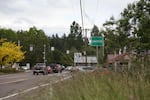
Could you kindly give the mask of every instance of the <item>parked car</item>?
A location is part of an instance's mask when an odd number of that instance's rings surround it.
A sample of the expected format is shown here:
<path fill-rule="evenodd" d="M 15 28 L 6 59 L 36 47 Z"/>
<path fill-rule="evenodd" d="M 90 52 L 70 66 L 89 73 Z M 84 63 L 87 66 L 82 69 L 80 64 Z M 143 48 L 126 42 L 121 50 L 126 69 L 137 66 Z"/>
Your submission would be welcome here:
<path fill-rule="evenodd" d="M 62 72 L 63 69 L 61 65 L 59 64 L 51 64 L 49 65 L 51 68 L 53 73 L 54 72 L 55 73 Z"/>
<path fill-rule="evenodd" d="M 79 71 L 84 72 L 93 72 L 98 69 L 96 68 L 98 67 L 87 66 L 80 66 L 78 67 Z"/>
<path fill-rule="evenodd" d="M 80 71 L 79 70 L 77 67 L 69 66 L 68 67 L 67 66 L 65 70 L 67 71 L 74 72 Z"/>
<path fill-rule="evenodd" d="M 41 73 L 44 75 L 48 74 L 48 70 L 45 64 L 43 63 L 38 63 L 34 66 L 33 71 L 33 75 L 37 74 L 37 76 L 40 72 Z"/>
<path fill-rule="evenodd" d="M 52 68 L 49 66 L 47 66 L 47 68 L 48 74 L 52 73 Z"/>

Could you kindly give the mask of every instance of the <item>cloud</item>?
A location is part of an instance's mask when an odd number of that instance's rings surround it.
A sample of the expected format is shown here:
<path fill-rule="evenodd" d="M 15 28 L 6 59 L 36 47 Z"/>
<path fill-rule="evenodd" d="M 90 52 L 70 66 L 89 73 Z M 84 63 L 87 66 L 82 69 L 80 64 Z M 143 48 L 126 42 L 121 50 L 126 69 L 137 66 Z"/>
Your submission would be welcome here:
<path fill-rule="evenodd" d="M 0 10 L 1 8 L 0 12 L 6 14 L 10 14 L 15 15 L 13 14 L 19 13 L 24 11 L 24 9 L 28 8 L 28 2 L 25 0 L 14 0 L 16 1 L 12 0 L 0 0 Z"/>
<path fill-rule="evenodd" d="M 70 25 L 74 20 L 80 24 L 81 25 L 80 7 L 80 3 L 79 0 L 0 0 L 0 26 L 17 29 L 28 29 L 29 27 L 36 26 L 40 28 L 44 28 L 45 31 L 46 29 L 47 34 L 60 32 L 64 33 L 65 31 L 68 32 Z M 85 27 L 90 28 L 91 28 L 93 24 L 95 24 L 99 26 L 103 23 L 113 15 L 118 18 L 120 12 L 126 7 L 128 3 L 138 0 L 89 0 L 82 0 L 82 1 L 84 12 L 83 11 L 84 17 L 84 23 Z"/>
<path fill-rule="evenodd" d="M 59 34 L 57 35 L 61 36 L 65 34 L 68 34 L 69 32 L 69 28 L 64 27 L 60 26 L 56 26 L 52 27 L 42 26 L 43 27 L 38 27 L 44 30 L 47 34 L 47 35 L 52 36 L 54 34 Z"/>

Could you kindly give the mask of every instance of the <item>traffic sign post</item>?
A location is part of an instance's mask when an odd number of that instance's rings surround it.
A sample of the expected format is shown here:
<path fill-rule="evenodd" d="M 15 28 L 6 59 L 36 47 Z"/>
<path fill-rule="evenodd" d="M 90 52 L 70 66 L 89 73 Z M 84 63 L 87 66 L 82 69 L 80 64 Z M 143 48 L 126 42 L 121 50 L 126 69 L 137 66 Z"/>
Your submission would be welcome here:
<path fill-rule="evenodd" d="M 103 59 L 104 57 L 104 38 L 100 36 L 94 36 L 93 38 L 92 36 L 91 42 L 91 46 L 96 46 L 96 50 L 97 54 L 96 52 L 97 56 L 97 62 L 98 60 L 98 46 L 103 46 Z"/>

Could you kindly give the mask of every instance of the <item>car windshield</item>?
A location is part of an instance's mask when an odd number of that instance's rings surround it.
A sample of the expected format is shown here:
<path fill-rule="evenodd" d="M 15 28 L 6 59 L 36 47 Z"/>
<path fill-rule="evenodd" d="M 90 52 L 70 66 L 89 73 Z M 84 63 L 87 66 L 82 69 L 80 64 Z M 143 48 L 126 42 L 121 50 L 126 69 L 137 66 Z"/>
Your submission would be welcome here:
<path fill-rule="evenodd" d="M 35 65 L 40 66 L 45 66 L 45 64 L 43 63 L 38 63 Z"/>
<path fill-rule="evenodd" d="M 38 63 L 35 65 L 35 69 L 39 70 L 40 69 L 42 68 L 40 67 L 45 67 L 45 64 L 43 63 Z"/>

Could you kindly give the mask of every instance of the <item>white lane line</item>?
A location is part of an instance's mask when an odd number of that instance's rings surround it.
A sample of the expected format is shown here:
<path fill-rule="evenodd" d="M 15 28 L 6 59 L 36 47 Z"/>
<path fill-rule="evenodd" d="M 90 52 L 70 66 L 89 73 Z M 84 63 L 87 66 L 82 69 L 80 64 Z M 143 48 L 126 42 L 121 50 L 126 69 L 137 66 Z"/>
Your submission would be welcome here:
<path fill-rule="evenodd" d="M 41 87 L 48 86 L 50 84 L 48 83 L 46 84 L 42 84 Z"/>
<path fill-rule="evenodd" d="M 13 76 L 7 75 L 2 75 L 1 77 L 0 75 L 0 79 L 4 79 L 2 78 L 8 79 L 15 78 L 19 78 L 26 77 L 26 75 L 20 76 L 15 76 L 11 75 Z"/>
<path fill-rule="evenodd" d="M 6 84 L 19 82 L 24 81 L 29 79 L 18 79 L 20 80 L 11 81 L 0 83 L 0 85 Z"/>
<path fill-rule="evenodd" d="M 59 82 L 63 81 L 72 77 L 73 76 L 69 76 L 64 78 L 63 79 L 54 81 L 54 83 L 50 83 L 42 84 L 43 85 L 33 87 L 25 90 L 21 92 L 16 93 L 3 97 L 0 98 L 0 100 L 4 100 L 18 95 L 21 94 L 31 91 L 37 89 L 41 87 L 44 87 L 49 85 L 58 83 Z"/>
<path fill-rule="evenodd" d="M 7 98 L 13 97 L 19 94 L 20 93 L 16 93 L 12 94 L 8 96 L 0 98 L 0 100 L 9 99 Z"/>
<path fill-rule="evenodd" d="M 30 91 L 33 90 L 34 90 L 40 87 L 36 86 L 31 88 L 30 88 L 23 91 L 20 93 L 25 93 Z"/>

